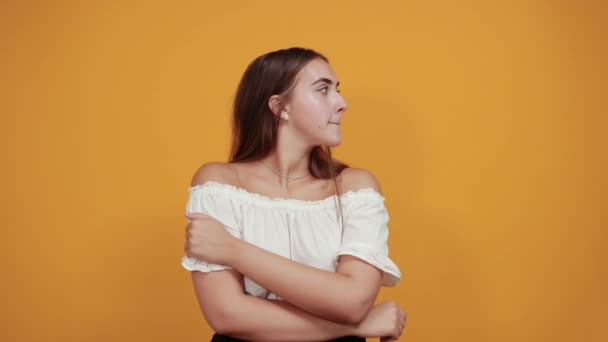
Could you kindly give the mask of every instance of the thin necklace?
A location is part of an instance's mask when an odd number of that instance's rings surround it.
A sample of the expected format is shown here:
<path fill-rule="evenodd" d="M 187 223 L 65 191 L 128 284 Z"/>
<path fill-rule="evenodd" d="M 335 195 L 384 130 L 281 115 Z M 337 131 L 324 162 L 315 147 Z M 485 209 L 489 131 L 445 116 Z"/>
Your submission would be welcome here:
<path fill-rule="evenodd" d="M 268 166 L 263 162 L 261 160 L 260 163 L 270 170 L 272 172 L 288 180 L 288 181 L 293 180 L 304 178 L 310 175 L 311 174 L 307 174 L 303 176 L 297 177 L 291 177 L 285 176 L 279 173 Z"/>

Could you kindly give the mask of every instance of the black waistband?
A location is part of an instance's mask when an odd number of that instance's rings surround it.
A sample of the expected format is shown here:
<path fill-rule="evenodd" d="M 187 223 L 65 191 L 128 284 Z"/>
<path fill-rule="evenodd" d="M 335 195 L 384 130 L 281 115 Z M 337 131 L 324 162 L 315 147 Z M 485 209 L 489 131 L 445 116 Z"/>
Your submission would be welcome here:
<path fill-rule="evenodd" d="M 211 342 L 247 342 L 247 341 L 235 338 L 228 336 L 215 333 L 212 338 Z M 344 336 L 346 337 L 342 337 L 328 341 L 329 342 L 365 342 L 366 340 L 365 338 L 354 336 Z"/>

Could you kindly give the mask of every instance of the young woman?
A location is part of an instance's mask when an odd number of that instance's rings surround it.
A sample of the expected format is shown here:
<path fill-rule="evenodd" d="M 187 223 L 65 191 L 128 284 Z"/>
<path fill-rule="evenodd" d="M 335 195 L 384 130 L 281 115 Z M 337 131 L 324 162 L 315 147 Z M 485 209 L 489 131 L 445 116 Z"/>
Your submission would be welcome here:
<path fill-rule="evenodd" d="M 233 109 L 233 143 L 229 163 L 209 162 L 200 167 L 193 176 L 186 211 L 188 221 L 182 266 L 191 272 L 194 287 L 203 315 L 216 333 L 211 341 L 365 341 L 365 337 L 381 337 L 382 341 L 397 340 L 405 326 L 406 314 L 395 302 L 389 302 L 373 306 L 381 286 L 394 286 L 401 278 L 400 270 L 388 257 L 388 217 L 379 183 L 371 173 L 363 169 L 351 168 L 331 157 L 330 148 L 341 144 L 340 124 L 347 106 L 338 89 L 339 83 L 326 57 L 310 49 L 291 48 L 271 52 L 256 58 L 247 68 L 238 86 Z"/>

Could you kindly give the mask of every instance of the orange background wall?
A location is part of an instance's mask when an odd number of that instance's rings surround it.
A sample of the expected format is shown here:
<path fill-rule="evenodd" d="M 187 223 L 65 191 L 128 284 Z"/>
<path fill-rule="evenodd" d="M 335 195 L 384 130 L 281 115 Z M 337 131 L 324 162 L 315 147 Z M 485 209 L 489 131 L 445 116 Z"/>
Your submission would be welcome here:
<path fill-rule="evenodd" d="M 343 145 L 335 150 L 336 157 L 373 171 L 381 182 L 390 216 L 390 253 L 405 275 L 398 287 L 382 290 L 380 300 L 395 299 L 410 313 L 403 341 L 606 341 L 608 239 L 606 68 L 606 4 L 599 1 L 360 1 L 174 1 L 1 1 L 0 12 L 1 212 L 0 341 L 208 341 L 212 334 L 199 311 L 188 273 L 180 267 L 188 185 L 193 172 L 204 162 L 226 160 L 229 147 L 229 110 L 235 87 L 248 62 L 262 53 L 291 46 L 313 47 L 328 56 L 342 84 L 342 92 L 351 106 L 344 118 Z"/>

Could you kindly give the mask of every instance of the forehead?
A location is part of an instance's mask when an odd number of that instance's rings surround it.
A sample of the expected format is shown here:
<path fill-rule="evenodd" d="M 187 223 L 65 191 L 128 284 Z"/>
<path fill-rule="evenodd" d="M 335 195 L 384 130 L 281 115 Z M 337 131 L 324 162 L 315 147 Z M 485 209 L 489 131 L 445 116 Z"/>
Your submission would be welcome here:
<path fill-rule="evenodd" d="M 315 58 L 302 68 L 299 74 L 299 79 L 301 83 L 306 86 L 310 85 L 317 80 L 321 78 L 326 78 L 331 80 L 335 84 L 337 80 L 336 76 L 333 70 L 329 64 L 323 60 L 319 58 Z"/>

